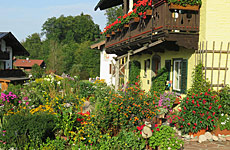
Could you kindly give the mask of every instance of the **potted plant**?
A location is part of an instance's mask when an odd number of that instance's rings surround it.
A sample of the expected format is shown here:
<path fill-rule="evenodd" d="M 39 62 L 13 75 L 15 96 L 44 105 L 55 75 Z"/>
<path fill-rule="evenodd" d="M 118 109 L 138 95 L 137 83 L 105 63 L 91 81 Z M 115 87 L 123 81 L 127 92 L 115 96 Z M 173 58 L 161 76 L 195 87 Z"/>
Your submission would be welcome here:
<path fill-rule="evenodd" d="M 213 94 L 210 89 L 206 92 L 203 92 L 190 95 L 184 98 L 184 99 L 181 103 L 181 109 L 179 113 L 179 125 L 183 133 L 187 134 L 188 133 L 193 134 L 201 132 L 202 129 L 204 131 L 203 132 L 208 130 L 212 131 L 217 125 L 218 116 L 220 112 L 221 108 L 221 106 L 219 102 L 219 98 L 218 96 Z"/>
<path fill-rule="evenodd" d="M 181 1 L 175 0 L 168 0 L 169 5 L 169 9 L 174 9 L 185 10 L 189 10 L 198 11 L 200 6 L 201 6 L 202 2 L 201 0 L 196 0 L 186 1 L 188 0 L 184 1 L 180 0 Z"/>

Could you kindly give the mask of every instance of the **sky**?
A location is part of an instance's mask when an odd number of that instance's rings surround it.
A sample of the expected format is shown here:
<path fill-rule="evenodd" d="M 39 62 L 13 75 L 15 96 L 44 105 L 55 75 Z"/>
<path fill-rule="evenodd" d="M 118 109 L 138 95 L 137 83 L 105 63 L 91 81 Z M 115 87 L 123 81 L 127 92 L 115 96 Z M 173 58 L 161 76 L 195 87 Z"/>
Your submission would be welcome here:
<path fill-rule="evenodd" d="M 94 8 L 99 1 L 100 0 L 0 0 L 0 32 L 12 32 L 16 38 L 20 41 L 24 40 L 30 35 L 34 33 L 41 33 L 42 26 L 45 21 L 49 18 L 54 17 L 58 17 L 62 15 L 67 16 L 71 15 L 72 16 L 80 15 L 81 13 L 88 14 L 92 16 L 95 23 L 100 25 L 101 31 L 105 26 L 106 22 L 106 18 L 104 15 L 104 11 L 99 11 L 101 10 L 94 11 Z"/>

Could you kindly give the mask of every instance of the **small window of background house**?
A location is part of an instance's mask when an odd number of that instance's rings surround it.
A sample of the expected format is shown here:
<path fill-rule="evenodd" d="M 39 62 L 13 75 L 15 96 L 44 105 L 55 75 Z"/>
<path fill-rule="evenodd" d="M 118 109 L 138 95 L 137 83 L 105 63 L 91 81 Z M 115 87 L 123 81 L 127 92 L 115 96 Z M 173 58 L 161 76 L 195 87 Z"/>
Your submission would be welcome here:
<path fill-rule="evenodd" d="M 150 68 L 150 59 L 148 59 L 144 61 L 144 77 L 147 77 L 147 72 Z"/>

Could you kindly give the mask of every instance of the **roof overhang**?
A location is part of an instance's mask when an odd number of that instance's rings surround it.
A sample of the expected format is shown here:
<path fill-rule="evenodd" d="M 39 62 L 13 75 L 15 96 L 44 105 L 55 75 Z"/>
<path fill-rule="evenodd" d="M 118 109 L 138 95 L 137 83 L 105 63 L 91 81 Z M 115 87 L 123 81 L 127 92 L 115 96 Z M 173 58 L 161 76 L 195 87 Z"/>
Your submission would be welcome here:
<path fill-rule="evenodd" d="M 96 6 L 94 10 L 96 11 L 99 7 L 101 11 L 102 10 L 116 6 L 123 4 L 123 0 L 100 0 Z"/>
<path fill-rule="evenodd" d="M 5 32 L 1 34 L 3 36 L 0 36 L 0 40 L 4 39 L 3 40 L 6 42 L 6 45 L 12 47 L 13 51 L 13 55 L 16 56 L 27 56 L 31 55 L 29 53 L 21 44 L 15 37 L 11 32 Z"/>
<path fill-rule="evenodd" d="M 102 50 L 103 46 L 105 46 L 105 40 L 102 41 L 98 43 L 96 43 L 90 46 L 92 47 L 89 48 L 94 49 Z"/>

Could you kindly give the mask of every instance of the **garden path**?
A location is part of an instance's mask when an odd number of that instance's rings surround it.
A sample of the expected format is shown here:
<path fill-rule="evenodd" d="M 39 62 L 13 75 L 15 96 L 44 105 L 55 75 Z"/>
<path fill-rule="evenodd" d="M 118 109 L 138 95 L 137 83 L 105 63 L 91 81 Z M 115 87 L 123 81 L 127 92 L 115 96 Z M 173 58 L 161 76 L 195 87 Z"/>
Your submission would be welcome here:
<path fill-rule="evenodd" d="M 184 148 L 184 150 L 230 150 L 230 141 L 220 142 L 210 142 L 208 141 L 200 143 L 197 142 L 185 141 Z"/>

